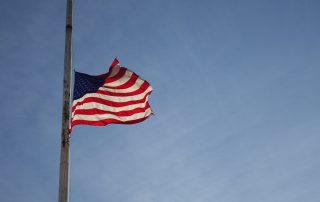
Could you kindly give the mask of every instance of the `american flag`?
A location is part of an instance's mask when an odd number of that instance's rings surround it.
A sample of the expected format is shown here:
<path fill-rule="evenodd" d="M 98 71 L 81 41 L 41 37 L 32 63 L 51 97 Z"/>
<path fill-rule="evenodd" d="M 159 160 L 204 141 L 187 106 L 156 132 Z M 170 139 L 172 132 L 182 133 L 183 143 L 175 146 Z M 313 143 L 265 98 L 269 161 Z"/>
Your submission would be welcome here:
<path fill-rule="evenodd" d="M 140 122 L 149 117 L 153 113 L 148 102 L 148 99 L 152 91 L 152 88 L 149 83 L 133 72 L 124 67 L 120 66 L 119 62 L 116 58 L 110 67 L 109 72 L 105 74 L 97 76 L 93 76 L 75 71 L 75 81 L 74 85 L 72 109 L 71 124 L 71 128 L 76 125 L 83 124 L 97 126 L 103 126 L 111 123 L 122 124 L 131 124 Z"/>

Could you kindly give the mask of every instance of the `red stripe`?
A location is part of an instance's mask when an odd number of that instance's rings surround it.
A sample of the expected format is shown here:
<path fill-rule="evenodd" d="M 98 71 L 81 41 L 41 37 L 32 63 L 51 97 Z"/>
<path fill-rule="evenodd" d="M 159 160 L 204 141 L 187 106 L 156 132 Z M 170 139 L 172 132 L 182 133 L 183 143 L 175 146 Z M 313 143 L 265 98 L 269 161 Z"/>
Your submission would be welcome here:
<path fill-rule="evenodd" d="M 122 97 L 127 96 L 132 96 L 140 94 L 146 91 L 150 85 L 145 80 L 142 85 L 141 84 L 140 88 L 134 91 L 125 93 L 110 92 L 106 90 L 98 90 L 97 93 L 105 95 L 116 96 Z"/>
<path fill-rule="evenodd" d="M 84 124 L 85 125 L 100 126 L 104 126 L 110 124 L 133 124 L 141 122 L 147 119 L 150 115 L 149 116 L 134 120 L 128 121 L 125 122 L 114 119 L 106 119 L 98 121 L 93 121 L 79 120 L 73 121 L 71 125 L 72 127 L 76 125 Z"/>
<path fill-rule="evenodd" d="M 106 78 L 105 83 L 108 83 L 113 82 L 120 79 L 121 78 L 125 75 L 126 71 L 126 69 L 121 67 L 119 71 L 116 75 L 112 77 Z"/>
<path fill-rule="evenodd" d="M 117 58 L 115 58 L 110 66 L 110 68 L 111 68 L 119 64 L 119 62 Z"/>
<path fill-rule="evenodd" d="M 137 75 L 133 73 L 129 80 L 123 84 L 118 86 L 108 86 L 107 82 L 106 84 L 105 82 L 104 87 L 112 89 L 125 89 L 130 87 L 134 85 L 136 82 L 138 78 L 138 75 Z"/>
<path fill-rule="evenodd" d="M 144 103 L 146 101 L 147 97 L 147 96 L 151 94 L 151 91 L 147 93 L 142 99 L 138 100 L 129 101 L 125 102 L 114 102 L 100 98 L 94 97 L 88 97 L 83 100 L 84 101 L 79 102 L 74 106 L 72 106 L 72 113 L 78 105 L 83 105 L 81 104 L 92 102 L 96 102 L 105 105 L 115 107 L 121 107 L 135 104 Z"/>
<path fill-rule="evenodd" d="M 130 116 L 134 114 L 144 112 L 148 109 L 150 108 L 150 106 L 148 102 L 147 102 L 144 107 L 140 107 L 130 110 L 115 112 L 108 111 L 95 108 L 91 109 L 77 109 L 73 112 L 75 112 L 73 116 L 78 115 L 76 114 L 87 115 L 93 115 L 98 114 L 96 115 L 106 114 L 110 114 L 115 115 L 120 117 L 123 116 Z"/>

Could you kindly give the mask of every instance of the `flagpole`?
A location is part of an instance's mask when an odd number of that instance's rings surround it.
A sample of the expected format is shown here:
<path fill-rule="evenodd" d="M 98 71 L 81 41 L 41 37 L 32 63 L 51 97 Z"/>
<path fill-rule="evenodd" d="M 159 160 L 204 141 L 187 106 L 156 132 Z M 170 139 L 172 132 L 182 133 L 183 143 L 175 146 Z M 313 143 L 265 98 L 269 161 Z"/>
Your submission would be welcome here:
<path fill-rule="evenodd" d="M 69 151 L 70 143 L 69 128 L 70 120 L 69 122 L 70 116 L 70 86 L 71 80 L 72 58 L 72 8 L 73 0 L 67 0 L 66 23 L 65 49 L 64 64 L 64 68 L 63 91 L 63 104 L 62 121 L 61 142 L 60 165 L 59 188 L 59 202 L 69 202 L 69 161 L 70 149 Z"/>

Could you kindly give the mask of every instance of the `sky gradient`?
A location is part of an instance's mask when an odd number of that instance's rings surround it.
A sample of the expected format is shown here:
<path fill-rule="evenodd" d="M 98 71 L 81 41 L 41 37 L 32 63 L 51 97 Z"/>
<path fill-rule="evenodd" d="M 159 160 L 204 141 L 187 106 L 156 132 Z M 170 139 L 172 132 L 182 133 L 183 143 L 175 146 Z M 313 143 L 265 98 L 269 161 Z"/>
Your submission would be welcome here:
<path fill-rule="evenodd" d="M 70 201 L 83 202 L 252 202 L 318 202 L 320 198 L 320 106 L 320 11 L 320 2 L 315 0 L 270 0 L 266 1 L 205 0 L 201 1 L 177 0 L 108 0 L 98 0 L 92 1 L 74 0 L 73 49 L 73 66 L 78 71 L 94 75 L 105 73 L 114 57 L 118 57 L 122 65 L 129 68 L 151 83 L 154 89 L 149 101 L 155 114 L 144 122 L 134 125 L 109 125 L 105 127 L 75 126 L 71 139 Z M 57 202 L 58 196 L 63 69 L 66 1 L 32 0 L 0 1 L 0 92 L 2 96 L 0 102 L 3 119 L 0 123 L 0 202 Z"/>

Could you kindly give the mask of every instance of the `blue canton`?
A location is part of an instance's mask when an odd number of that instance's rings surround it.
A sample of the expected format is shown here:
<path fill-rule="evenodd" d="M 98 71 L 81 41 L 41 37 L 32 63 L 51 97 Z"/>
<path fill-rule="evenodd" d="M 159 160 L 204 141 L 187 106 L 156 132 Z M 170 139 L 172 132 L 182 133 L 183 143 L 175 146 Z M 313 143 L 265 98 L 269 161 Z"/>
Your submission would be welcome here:
<path fill-rule="evenodd" d="M 92 93 L 97 92 L 98 89 L 104 84 L 105 80 L 105 76 L 93 76 L 86 74 L 78 72 L 75 72 L 74 78 L 75 78 L 74 86 L 73 99 L 74 100 L 76 100 L 84 96 L 84 95 L 88 93 Z"/>

